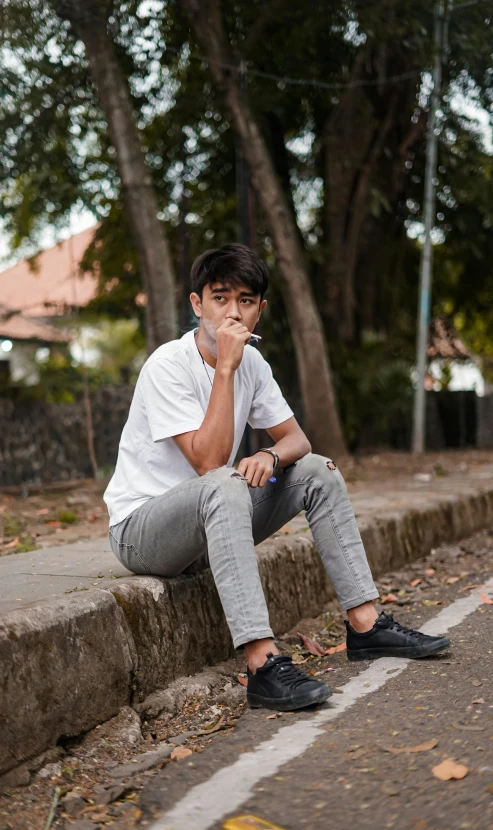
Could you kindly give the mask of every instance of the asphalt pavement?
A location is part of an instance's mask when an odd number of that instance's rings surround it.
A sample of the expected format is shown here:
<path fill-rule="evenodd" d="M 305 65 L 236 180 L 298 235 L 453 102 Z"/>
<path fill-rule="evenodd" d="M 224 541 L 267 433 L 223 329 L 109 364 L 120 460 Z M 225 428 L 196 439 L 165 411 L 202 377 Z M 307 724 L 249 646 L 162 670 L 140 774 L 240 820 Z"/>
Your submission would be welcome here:
<path fill-rule="evenodd" d="M 338 655 L 340 670 L 332 684 L 334 695 L 320 709 L 272 717 L 272 712 L 246 709 L 235 730 L 213 743 L 191 761 L 168 765 L 150 780 L 140 794 L 141 819 L 152 830 L 200 830 L 275 826 L 287 830 L 305 827 L 314 830 L 379 827 L 403 830 L 490 830 L 493 826 L 493 562 L 489 560 L 481 575 L 480 586 L 466 591 L 454 585 L 455 594 L 444 587 L 442 610 L 426 606 L 415 625 L 430 633 L 448 632 L 452 647 L 444 654 L 418 661 L 391 659 L 349 665 L 343 655 Z M 443 761 L 451 761 L 454 773 L 465 777 L 443 781 L 438 776 Z M 263 825 L 252 818 L 243 823 L 228 824 L 232 819 L 248 815 L 272 824 Z"/>

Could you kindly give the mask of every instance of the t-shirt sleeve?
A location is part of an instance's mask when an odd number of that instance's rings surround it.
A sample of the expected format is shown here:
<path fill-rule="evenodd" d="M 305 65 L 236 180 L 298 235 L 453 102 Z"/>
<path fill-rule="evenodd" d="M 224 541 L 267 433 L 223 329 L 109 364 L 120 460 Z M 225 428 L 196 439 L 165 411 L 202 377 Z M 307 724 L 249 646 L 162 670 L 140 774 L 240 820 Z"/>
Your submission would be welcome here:
<path fill-rule="evenodd" d="M 251 427 L 257 429 L 265 429 L 276 426 L 292 417 L 294 413 L 285 400 L 277 383 L 274 379 L 271 367 L 263 357 L 258 354 L 257 359 L 257 370 L 254 396 L 248 417 L 248 422 Z"/>
<path fill-rule="evenodd" d="M 205 414 L 196 395 L 192 380 L 184 368 L 174 361 L 167 359 L 156 359 L 143 368 L 141 377 L 142 389 L 142 396 L 152 438 L 156 442 L 186 432 L 199 429 L 204 419 Z"/>

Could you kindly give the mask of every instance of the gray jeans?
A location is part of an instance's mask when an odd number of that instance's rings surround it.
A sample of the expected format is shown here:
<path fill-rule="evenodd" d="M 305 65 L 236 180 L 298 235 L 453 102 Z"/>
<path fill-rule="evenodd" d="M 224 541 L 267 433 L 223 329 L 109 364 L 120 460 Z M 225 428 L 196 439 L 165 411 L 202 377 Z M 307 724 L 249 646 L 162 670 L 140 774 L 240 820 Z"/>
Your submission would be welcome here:
<path fill-rule="evenodd" d="M 210 565 L 234 643 L 238 647 L 250 641 L 273 636 L 259 574 L 255 546 L 266 539 L 299 513 L 304 510 L 324 565 L 343 609 L 348 609 L 378 597 L 343 477 L 337 468 L 330 469 L 327 458 L 310 453 L 285 470 L 276 470 L 276 481 L 259 488 L 250 488 L 243 477 L 234 468 L 222 467 L 173 487 L 162 495 L 151 499 L 120 523 L 110 528 L 110 541 L 113 552 L 124 566 L 136 574 L 176 577 L 195 563 Z"/>

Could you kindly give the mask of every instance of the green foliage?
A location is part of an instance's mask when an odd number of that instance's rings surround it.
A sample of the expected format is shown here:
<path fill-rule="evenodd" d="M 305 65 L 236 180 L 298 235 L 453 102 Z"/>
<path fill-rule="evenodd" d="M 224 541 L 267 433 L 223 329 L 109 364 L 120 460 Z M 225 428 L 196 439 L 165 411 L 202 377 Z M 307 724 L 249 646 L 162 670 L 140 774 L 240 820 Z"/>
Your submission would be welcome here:
<path fill-rule="evenodd" d="M 77 522 L 77 515 L 72 511 L 64 510 L 59 513 L 59 521 L 66 525 L 71 524 Z"/>
<path fill-rule="evenodd" d="M 389 442 L 389 437 L 395 447 L 406 448 L 409 437 L 406 430 L 412 409 L 413 389 L 411 378 L 412 360 L 403 344 L 392 343 L 383 338 L 371 336 L 358 349 L 340 345 L 334 349 L 333 362 L 341 416 L 347 442 L 351 450 L 356 450 L 360 446 L 378 446 Z"/>
<path fill-rule="evenodd" d="M 3 531 L 4 535 L 9 536 L 15 537 L 21 534 L 23 527 L 23 523 L 17 518 L 5 513 L 3 520 Z"/>
<path fill-rule="evenodd" d="M 279 4 L 225 0 L 221 5 L 234 62 L 242 55 L 248 62 L 248 98 L 272 154 L 273 162 L 298 219 L 313 288 L 323 315 L 326 290 L 325 264 L 331 256 L 327 223 L 327 125 L 339 122 L 348 135 L 345 163 L 350 164 L 350 126 L 368 118 L 376 133 L 390 111 L 393 119 L 381 152 L 360 236 L 362 245 L 354 305 L 358 332 L 350 347 L 332 342 L 331 353 L 345 430 L 352 448 L 368 439 L 377 444 L 388 430 L 409 418 L 412 389 L 408 374 L 413 361 L 416 319 L 419 245 L 405 234 L 422 216 L 426 98 L 419 81 L 433 64 L 431 4 L 422 0 L 412 0 L 401 7 L 392 0 L 300 4 L 292 0 Z M 98 275 L 99 293 L 81 318 L 101 322 L 99 366 L 88 370 L 89 386 L 136 377 L 143 346 L 144 311 L 137 257 L 123 203 L 115 157 L 82 48 L 67 23 L 56 16 L 53 4 L 23 0 L 6 5 L 0 69 L 0 115 L 4 127 L 0 147 L 0 193 L 3 203 L 2 217 L 15 249 L 32 253 L 45 225 L 66 226 L 73 205 L 88 207 L 100 221 L 82 266 Z M 129 84 L 142 141 L 177 268 L 182 327 L 190 324 L 187 275 L 195 255 L 238 237 L 235 183 L 236 141 L 223 105 L 177 1 L 142 4 L 134 0 L 108 5 L 108 28 Z M 475 124 L 455 111 L 456 91 L 471 94 L 487 109 L 492 106 L 491 21 L 486 3 L 452 12 L 440 121 L 437 225 L 442 241 L 434 250 L 433 313 L 450 315 L 463 340 L 481 359 L 486 377 L 493 381 L 493 159 L 484 149 Z M 264 218 L 257 207 L 255 240 L 271 266 L 272 283 L 261 325 L 263 355 L 269 360 L 296 413 L 300 415 L 292 338 L 281 284 Z M 51 401 L 73 402 L 82 394 L 83 372 L 67 354 L 58 351 L 40 369 L 40 384 L 17 392 Z M 348 108 L 348 87 L 359 63 L 362 85 Z M 271 77 L 310 78 L 314 83 L 292 83 Z M 364 165 L 354 169 L 354 189 L 358 186 Z M 396 94 L 399 102 L 394 111 L 388 108 Z M 379 339 L 369 340 L 368 331 L 379 332 Z M 374 289 L 369 314 L 369 283 Z"/>
<path fill-rule="evenodd" d="M 15 553 L 23 553 L 30 552 L 36 550 L 40 547 L 36 542 L 35 538 L 32 536 L 26 535 L 28 536 L 21 537 L 18 543 L 15 547 L 12 552 Z"/>

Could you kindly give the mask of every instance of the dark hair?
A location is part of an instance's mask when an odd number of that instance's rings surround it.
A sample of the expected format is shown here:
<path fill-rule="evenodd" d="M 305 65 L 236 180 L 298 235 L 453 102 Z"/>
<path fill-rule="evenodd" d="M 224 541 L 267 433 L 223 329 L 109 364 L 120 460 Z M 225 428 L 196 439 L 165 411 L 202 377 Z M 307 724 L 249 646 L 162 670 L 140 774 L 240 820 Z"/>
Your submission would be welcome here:
<path fill-rule="evenodd" d="M 218 282 L 228 287 L 243 285 L 247 286 L 262 299 L 268 287 L 268 270 L 266 264 L 257 253 L 245 245 L 238 243 L 225 244 L 220 248 L 207 250 L 195 259 L 191 269 L 191 276 L 192 290 L 202 298 L 202 293 L 205 286 Z"/>

